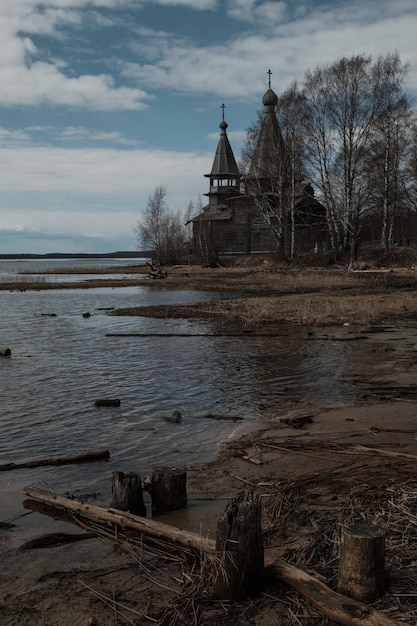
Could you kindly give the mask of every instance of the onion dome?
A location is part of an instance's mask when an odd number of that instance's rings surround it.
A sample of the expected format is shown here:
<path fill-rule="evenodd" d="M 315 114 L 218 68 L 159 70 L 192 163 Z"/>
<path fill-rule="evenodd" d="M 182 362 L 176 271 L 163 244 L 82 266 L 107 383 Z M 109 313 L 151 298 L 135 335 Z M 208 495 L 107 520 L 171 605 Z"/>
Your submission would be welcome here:
<path fill-rule="evenodd" d="M 275 92 L 270 88 L 268 88 L 268 89 L 263 96 L 262 101 L 262 102 L 265 107 L 272 106 L 276 106 L 278 102 L 278 98 Z"/>

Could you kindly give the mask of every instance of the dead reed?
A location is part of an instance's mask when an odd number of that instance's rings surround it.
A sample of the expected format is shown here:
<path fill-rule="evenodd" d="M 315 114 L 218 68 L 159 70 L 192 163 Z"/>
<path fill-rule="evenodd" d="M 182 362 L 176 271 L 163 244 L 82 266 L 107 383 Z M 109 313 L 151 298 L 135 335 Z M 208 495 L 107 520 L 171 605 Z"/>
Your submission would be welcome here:
<path fill-rule="evenodd" d="M 339 540 L 342 526 L 360 522 L 375 524 L 387 530 L 386 567 L 389 577 L 387 592 L 373 606 L 394 619 L 410 624 L 416 623 L 417 615 L 415 566 L 417 559 L 415 536 L 417 524 L 417 481 L 415 477 L 415 459 L 389 450 L 387 454 L 374 454 L 372 449 L 343 443 L 315 441 L 307 442 L 285 441 L 286 453 L 295 452 L 318 460 L 324 455 L 330 460 L 329 469 L 282 481 L 273 478 L 251 483 L 251 488 L 263 496 L 263 520 L 266 554 L 298 566 L 335 589 L 337 585 L 339 554 Z M 119 536 L 100 527 L 97 531 L 98 536 L 114 543 L 115 547 L 128 555 L 133 565 L 130 578 L 114 595 L 89 585 L 89 591 L 115 613 L 120 624 L 154 623 L 160 626 L 204 626 L 214 623 L 218 626 L 226 626 L 231 623 L 241 626 L 251 623 L 269 624 L 268 619 L 290 626 L 325 626 L 331 623 L 293 590 L 267 581 L 263 593 L 242 603 L 231 605 L 213 602 L 210 598 L 213 577 L 218 572 L 219 562 L 215 555 L 196 554 L 167 542 L 143 537 Z M 256 450 L 262 453 L 275 448 L 283 451 L 281 438 L 251 441 Z"/>
<path fill-rule="evenodd" d="M 101 582 L 94 587 L 81 579 L 77 581 L 96 598 L 111 609 L 116 617 L 115 623 L 135 625 L 141 623 L 152 623 L 158 626 L 174 626 L 181 625 L 198 626 L 201 622 L 201 613 L 210 600 L 210 593 L 214 580 L 222 570 L 221 560 L 216 554 L 183 547 L 169 540 L 152 537 L 145 534 L 131 535 L 116 528 L 111 528 L 85 518 L 73 517 L 76 524 L 94 534 L 102 541 L 111 542 L 117 552 L 127 555 L 131 564 L 131 575 L 122 589 L 118 589 L 116 594 L 109 594 L 108 585 L 103 585 L 104 573 Z"/>

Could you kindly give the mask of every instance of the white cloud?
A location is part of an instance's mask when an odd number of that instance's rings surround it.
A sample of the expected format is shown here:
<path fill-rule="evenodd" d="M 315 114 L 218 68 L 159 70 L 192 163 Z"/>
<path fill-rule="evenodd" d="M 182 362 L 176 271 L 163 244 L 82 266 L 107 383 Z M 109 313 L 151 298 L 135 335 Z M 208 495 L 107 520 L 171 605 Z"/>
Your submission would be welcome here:
<path fill-rule="evenodd" d="M 246 98 L 262 92 L 266 85 L 266 71 L 270 66 L 273 71 L 273 87 L 280 93 L 294 80 L 302 81 L 306 70 L 319 65 L 333 62 L 341 57 L 364 53 L 370 54 L 375 58 L 386 53 L 398 51 L 403 62 L 410 62 L 412 67 L 411 87 L 417 90 L 417 49 L 415 43 L 415 25 L 417 18 L 417 6 L 409 0 L 397 0 L 396 4 L 386 0 L 376 3 L 367 3 L 357 0 L 349 4 L 313 7 L 300 18 L 283 23 L 279 22 L 285 6 L 278 1 L 277 20 L 269 23 L 268 29 L 253 27 L 249 30 L 227 40 L 223 44 L 201 45 L 180 40 L 175 36 L 157 37 L 152 48 L 152 41 L 147 41 L 148 48 L 153 51 L 149 63 L 131 63 L 125 66 L 125 74 L 152 88 L 173 89 L 187 93 L 215 93 L 222 97 Z M 257 6 L 253 0 L 233 0 L 228 9 L 254 21 L 256 12 L 266 18 L 274 8 L 275 3 L 267 2 Z"/>
<path fill-rule="evenodd" d="M 65 38 L 64 28 L 81 28 L 93 7 L 95 26 L 100 25 L 110 26 L 112 22 L 108 16 L 99 13 L 100 9 L 140 8 L 148 4 L 183 7 L 200 11 L 205 10 L 214 10 L 218 5 L 218 0 L 131 0 L 1 0 L 0 9 L 0 44 L 2 52 L 0 59 L 0 105 L 11 107 L 16 105 L 33 106 L 41 104 L 54 105 L 62 105 L 79 108 L 101 110 L 131 110 L 144 108 L 148 94 L 142 89 L 128 86 L 122 87 L 116 85 L 114 79 L 109 75 L 81 75 L 69 76 L 64 73 L 65 63 L 62 59 L 43 58 L 44 51 L 36 47 L 30 36 L 39 35 L 59 39 Z M 117 14 L 115 10 L 113 17 L 117 22 Z"/>
<path fill-rule="evenodd" d="M 116 87 L 111 76 L 107 75 L 83 75 L 73 78 L 67 77 L 60 72 L 58 67 L 52 64 L 38 61 L 34 63 L 29 67 L 22 65 L 15 67 L 0 67 L 0 83 L 3 87 L 0 91 L 0 104 L 10 107 L 16 105 L 36 105 L 40 104 L 59 105 L 98 110 L 121 110 L 142 109 L 147 105 L 142 101 L 149 97 L 143 90 L 124 87 Z"/>
<path fill-rule="evenodd" d="M 83 140 L 112 143 L 122 145 L 133 146 L 137 146 L 139 142 L 128 138 L 116 131 L 110 132 L 101 131 L 80 126 L 74 127 L 70 126 L 63 129 L 55 129 L 55 136 L 64 140 L 69 141 Z"/>
<path fill-rule="evenodd" d="M 284 2 L 276 1 L 266 2 L 257 7 L 254 12 L 255 19 L 259 21 L 261 24 L 268 25 L 276 24 L 280 23 L 283 19 L 286 13 L 286 5 Z"/>
<path fill-rule="evenodd" d="M 22 143 L 28 143 L 30 140 L 30 134 L 25 130 L 12 130 L 5 128 L 0 127 L 0 148 L 11 147 L 11 146 L 22 145 Z"/>
<path fill-rule="evenodd" d="M 285 14 L 286 10 L 286 3 L 280 0 L 263 2 L 258 5 L 258 0 L 230 0 L 227 4 L 227 12 L 229 16 L 237 20 L 240 20 L 252 23 L 259 21 L 260 23 L 269 25 L 276 24 L 280 22 Z"/>
<path fill-rule="evenodd" d="M 212 154 L 189 152 L 180 153 L 174 151 L 160 150 L 74 149 L 67 148 L 29 147 L 0 149 L 0 170 L 2 174 L 2 192 L 30 192 L 84 194 L 103 196 L 108 193 L 120 197 L 131 194 L 139 196 L 144 193 L 149 194 L 155 186 L 162 184 L 166 186 L 169 192 L 176 199 L 176 207 L 182 200 L 186 202 L 201 189 L 205 190 L 206 182 L 202 175 L 211 168 Z"/>
<path fill-rule="evenodd" d="M 116 86 L 113 78 L 107 74 L 68 76 L 63 73 L 65 63 L 59 59 L 42 60 L 42 51 L 37 48 L 28 33 L 52 36 L 61 36 L 60 25 L 73 26 L 82 24 L 82 14 L 73 8 L 92 6 L 88 0 L 50 0 L 46 4 L 35 0 L 2 0 L 0 7 L 0 44 L 2 52 L 0 56 L 0 105 L 11 107 L 17 105 L 35 105 L 44 104 L 88 108 L 99 110 L 123 110 L 144 108 L 148 95 L 142 89 Z M 116 7 L 119 3 L 108 0 L 95 0 L 92 4 L 101 7 Z"/>
<path fill-rule="evenodd" d="M 76 238 L 81 240 L 77 249 L 84 247 L 84 251 L 123 249 L 134 249 L 136 245 L 132 226 L 137 223 L 152 191 L 158 185 L 165 185 L 168 191 L 167 202 L 172 209 L 186 208 L 191 199 L 196 205 L 201 194 L 207 192 L 207 181 L 203 175 L 211 169 L 213 154 L 155 150 L 79 149 L 37 148 L 29 147 L 0 149 L 0 169 L 2 173 L 2 202 L 0 208 L 0 230 L 4 231 L 1 241 L 2 251 L 15 252 L 27 251 L 27 247 L 22 244 L 27 239 L 37 239 L 37 252 L 74 250 Z M 54 233 L 66 235 L 58 241 L 49 240 Z M 97 238 L 97 244 L 88 241 L 93 237 Z M 13 233 L 20 233 L 20 237 L 14 237 Z"/>
<path fill-rule="evenodd" d="M 215 10 L 218 6 L 218 0 L 147 0 L 150 1 L 154 1 L 154 3 L 163 6 L 173 6 L 190 8 L 196 10 Z"/>
<path fill-rule="evenodd" d="M 230 0 L 227 4 L 227 11 L 229 15 L 235 19 L 242 20 L 250 22 L 253 20 L 253 13 L 257 0 Z"/>

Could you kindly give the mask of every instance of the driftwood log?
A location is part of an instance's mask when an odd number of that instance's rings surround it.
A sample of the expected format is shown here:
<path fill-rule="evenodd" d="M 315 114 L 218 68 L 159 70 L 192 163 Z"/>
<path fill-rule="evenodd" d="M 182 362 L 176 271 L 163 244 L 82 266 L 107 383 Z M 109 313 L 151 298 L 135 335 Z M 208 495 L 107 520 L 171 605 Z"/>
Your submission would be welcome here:
<path fill-rule="evenodd" d="M 109 450 L 99 450 L 71 455 L 68 456 L 37 460 L 19 463 L 11 463 L 0 465 L 0 471 L 8 471 L 23 468 L 34 468 L 42 466 L 54 466 L 68 464 L 73 464 L 97 461 L 108 460 L 110 456 Z"/>
<path fill-rule="evenodd" d="M 121 403 L 120 399 L 105 398 L 103 399 L 96 399 L 95 402 L 95 406 L 100 407 L 120 407 Z"/>
<path fill-rule="evenodd" d="M 308 600 L 321 612 L 331 620 L 344 626 L 405 626 L 405 623 L 393 619 L 365 604 L 342 595 L 332 590 L 324 584 L 302 570 L 283 561 L 275 561 L 268 565 L 266 572 L 270 577 L 286 583 L 295 589 Z"/>
<path fill-rule="evenodd" d="M 109 510 L 75 501 L 43 490 L 26 487 L 23 493 L 34 499 L 24 501 L 24 507 L 81 526 L 85 520 L 97 520 L 107 527 L 112 524 L 123 533 L 130 529 L 157 539 L 169 540 L 178 545 L 215 555 L 217 546 L 215 541 L 202 537 L 198 534 L 178 529 L 169 525 L 118 511 Z M 406 626 L 405 622 L 399 622 L 364 604 L 333 591 L 317 579 L 296 567 L 285 562 L 268 560 L 265 572 L 269 578 L 288 584 L 295 589 L 331 620 L 344 626 Z M 263 572 L 259 579 L 264 579 Z"/>
<path fill-rule="evenodd" d="M 180 509 L 187 504 L 186 477 L 186 472 L 183 468 L 158 467 L 151 470 L 150 475 L 144 480 L 144 488 L 150 493 L 152 500 L 152 509 L 155 513 Z"/>
<path fill-rule="evenodd" d="M 55 508 L 68 510 L 74 515 L 95 519 L 104 522 L 109 522 L 122 528 L 129 528 L 139 532 L 146 533 L 153 537 L 168 540 L 182 546 L 211 552 L 215 552 L 215 541 L 202 537 L 199 534 L 187 531 L 153 520 L 136 516 L 130 513 L 110 509 L 106 509 L 92 505 L 79 502 L 41 489 L 26 487 L 23 491 L 28 497 L 53 506 Z"/>
<path fill-rule="evenodd" d="M 10 348 L 6 347 L 0 346 L 0 356 L 9 357 L 11 356 L 11 352 Z"/>
<path fill-rule="evenodd" d="M 216 550 L 221 556 L 221 567 L 214 583 L 213 592 L 214 597 L 221 600 L 236 601 L 255 594 L 262 584 L 264 571 L 264 556 L 263 537 L 261 523 L 261 503 L 259 495 L 246 491 L 242 491 L 227 506 L 225 512 L 218 522 L 216 545 Z"/>
<path fill-rule="evenodd" d="M 167 276 L 167 271 L 160 267 L 154 267 L 151 263 L 147 262 L 147 266 L 150 268 L 150 272 L 148 273 L 148 277 L 154 279 L 159 279 L 166 278 Z"/>
<path fill-rule="evenodd" d="M 114 471 L 112 477 L 112 493 L 111 508 L 129 512 L 135 515 L 146 517 L 146 509 L 143 498 L 142 482 L 140 476 L 134 473 L 126 474 L 120 471 Z"/>
<path fill-rule="evenodd" d="M 373 602 L 385 592 L 385 530 L 377 526 L 369 524 L 354 524 L 342 528 L 340 551 L 340 568 L 337 591 L 362 602 Z"/>

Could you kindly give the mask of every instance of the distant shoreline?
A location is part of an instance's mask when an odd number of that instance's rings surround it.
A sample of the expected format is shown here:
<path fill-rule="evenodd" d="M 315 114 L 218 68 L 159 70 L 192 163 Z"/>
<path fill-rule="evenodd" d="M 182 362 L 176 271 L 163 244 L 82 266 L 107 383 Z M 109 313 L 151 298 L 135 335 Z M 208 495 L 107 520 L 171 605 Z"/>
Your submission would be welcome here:
<path fill-rule="evenodd" d="M 59 253 L 37 254 L 0 254 L 0 260 L 39 259 L 72 259 L 95 258 L 152 258 L 152 251 L 116 251 L 118 252 L 104 253 Z"/>

